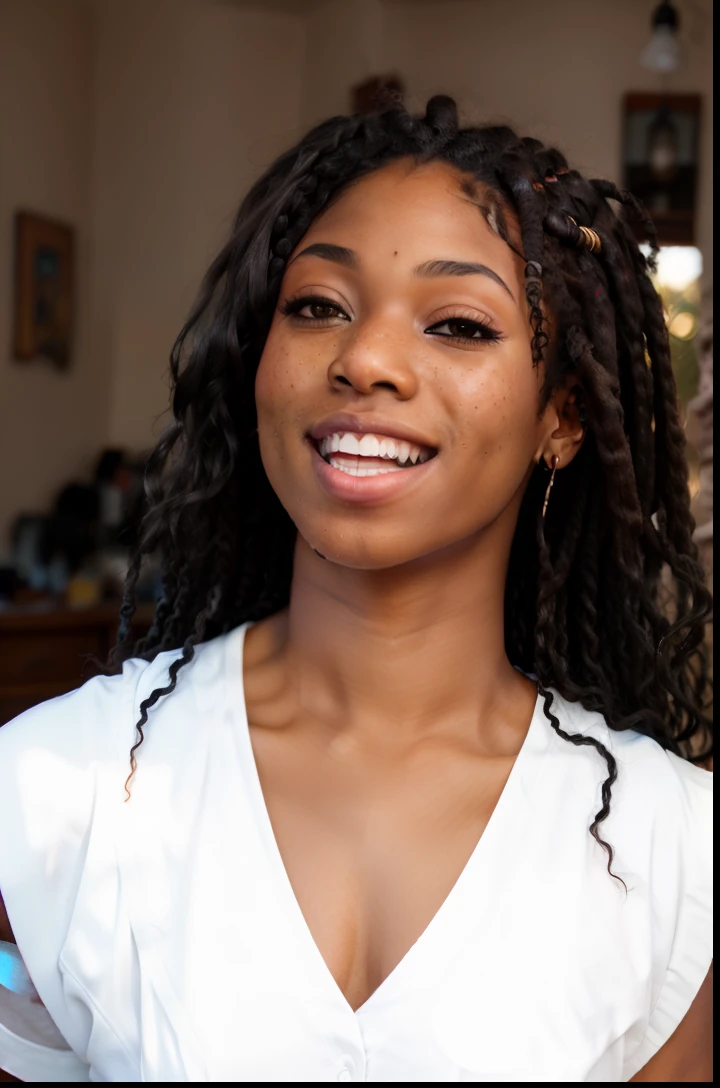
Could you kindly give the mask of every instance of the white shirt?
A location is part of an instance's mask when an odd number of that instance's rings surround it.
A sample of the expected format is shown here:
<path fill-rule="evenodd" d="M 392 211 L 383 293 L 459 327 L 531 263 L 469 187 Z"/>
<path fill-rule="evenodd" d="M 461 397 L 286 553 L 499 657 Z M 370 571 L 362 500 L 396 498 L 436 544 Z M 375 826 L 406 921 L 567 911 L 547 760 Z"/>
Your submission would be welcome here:
<path fill-rule="evenodd" d="M 6 990 L 0 1004 L 0 1066 L 28 1080 L 161 1081 L 626 1081 L 654 1055 L 686 1013 L 710 966 L 710 776 L 637 733 L 613 733 L 601 718 L 555 696 L 554 708 L 565 730 L 594 734 L 615 753 L 620 768 L 603 834 L 616 850 L 615 869 L 627 883 L 629 894 L 606 872 L 606 855 L 587 833 L 607 769 L 597 751 L 558 739 L 538 702 L 530 728 L 490 822 L 448 898 L 400 964 L 356 1013 L 351 1010 L 315 946 L 286 874 L 270 824 L 253 757 L 242 693 L 243 626 L 200 647 L 192 664 L 181 669 L 176 691 L 151 709 L 130 802 L 124 803 L 129 752 L 142 699 L 165 680 L 176 650 L 151 662 L 129 661 L 121 677 L 92 679 L 76 691 L 30 710 L 0 730 L 0 885 L 20 951 L 51 1018 L 36 1030 Z"/>

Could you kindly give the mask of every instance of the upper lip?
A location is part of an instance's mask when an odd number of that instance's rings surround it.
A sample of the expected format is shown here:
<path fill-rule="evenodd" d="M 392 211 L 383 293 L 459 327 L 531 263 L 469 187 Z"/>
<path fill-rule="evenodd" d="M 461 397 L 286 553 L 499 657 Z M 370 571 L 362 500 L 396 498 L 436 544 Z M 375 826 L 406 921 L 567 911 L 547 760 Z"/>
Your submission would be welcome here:
<path fill-rule="evenodd" d="M 397 423 L 377 416 L 365 415 L 358 416 L 347 413 L 338 413 L 326 418 L 313 426 L 308 433 L 309 437 L 318 442 L 332 434 L 346 432 L 381 435 L 407 442 L 433 450 L 437 450 L 437 446 L 418 433 Z"/>

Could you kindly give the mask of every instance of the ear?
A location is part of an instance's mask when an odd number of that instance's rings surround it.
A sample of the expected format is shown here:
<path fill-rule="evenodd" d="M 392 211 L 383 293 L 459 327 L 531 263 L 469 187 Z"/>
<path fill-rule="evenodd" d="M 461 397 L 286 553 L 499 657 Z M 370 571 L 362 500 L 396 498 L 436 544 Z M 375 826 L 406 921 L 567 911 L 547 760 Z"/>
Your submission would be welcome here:
<path fill-rule="evenodd" d="M 544 459 L 550 468 L 555 462 L 558 468 L 566 467 L 578 452 L 584 439 L 586 430 L 583 406 L 584 402 L 583 390 L 576 375 L 566 375 L 564 382 L 553 391 L 543 416 L 545 436 L 542 446 L 538 452 L 537 460 Z"/>

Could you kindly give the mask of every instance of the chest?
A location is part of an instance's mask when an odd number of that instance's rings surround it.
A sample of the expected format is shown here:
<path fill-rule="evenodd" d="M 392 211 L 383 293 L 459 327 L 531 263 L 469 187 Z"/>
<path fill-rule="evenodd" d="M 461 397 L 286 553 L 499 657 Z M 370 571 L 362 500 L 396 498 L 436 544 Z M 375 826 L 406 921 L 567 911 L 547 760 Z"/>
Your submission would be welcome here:
<path fill-rule="evenodd" d="M 337 985 L 352 1008 L 360 1007 L 394 970 L 440 910 L 487 827 L 510 772 L 513 760 L 482 758 L 440 741 L 414 750 L 381 749 L 368 754 L 346 738 L 340 745 L 317 745 L 264 730 L 251 730 L 256 763 L 267 813 L 292 892 L 318 950 Z"/>

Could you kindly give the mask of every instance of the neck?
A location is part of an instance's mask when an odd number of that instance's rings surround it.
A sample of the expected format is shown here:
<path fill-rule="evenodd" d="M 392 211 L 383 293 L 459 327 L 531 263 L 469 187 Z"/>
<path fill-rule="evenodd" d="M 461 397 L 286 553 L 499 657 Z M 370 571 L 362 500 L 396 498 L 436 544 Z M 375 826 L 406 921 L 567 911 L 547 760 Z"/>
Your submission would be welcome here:
<path fill-rule="evenodd" d="M 291 676 L 306 710 L 324 721 L 342 721 L 343 727 L 386 731 L 388 726 L 412 736 L 447 723 L 478 722 L 480 717 L 521 698 L 527 702 L 529 684 L 510 664 L 504 651 L 504 589 L 511 534 L 499 523 L 471 540 L 407 565 L 379 571 L 353 570 L 322 559 L 299 537 L 296 549 L 290 606 L 279 625 Z"/>

